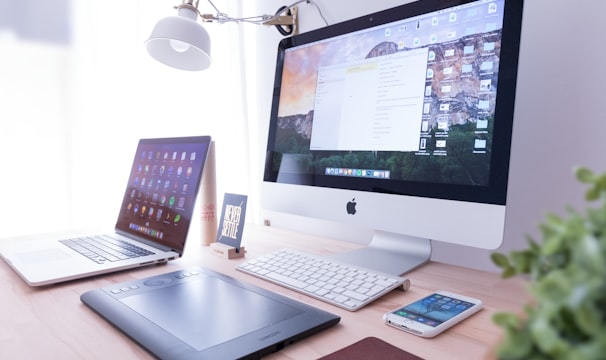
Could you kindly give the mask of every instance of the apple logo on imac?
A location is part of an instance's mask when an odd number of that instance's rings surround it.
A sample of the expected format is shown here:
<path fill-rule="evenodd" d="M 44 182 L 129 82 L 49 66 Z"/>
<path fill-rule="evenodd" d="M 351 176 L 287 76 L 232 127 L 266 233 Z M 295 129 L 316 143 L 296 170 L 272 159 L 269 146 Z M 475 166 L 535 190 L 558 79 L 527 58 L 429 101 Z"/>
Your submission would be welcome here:
<path fill-rule="evenodd" d="M 347 213 L 351 215 L 354 215 L 356 212 L 356 204 L 355 199 L 354 197 L 351 201 L 347 202 L 346 207 Z"/>

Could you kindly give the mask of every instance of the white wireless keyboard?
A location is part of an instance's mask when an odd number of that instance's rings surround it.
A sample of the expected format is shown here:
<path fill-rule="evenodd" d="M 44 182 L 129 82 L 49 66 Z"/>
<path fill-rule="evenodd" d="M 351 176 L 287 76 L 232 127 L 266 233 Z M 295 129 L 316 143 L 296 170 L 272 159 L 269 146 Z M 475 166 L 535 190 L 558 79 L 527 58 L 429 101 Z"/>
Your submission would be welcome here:
<path fill-rule="evenodd" d="M 282 249 L 238 265 L 236 269 L 302 293 L 350 311 L 355 311 L 370 303 L 385 294 L 399 287 L 407 291 L 411 282 L 404 278 L 350 265 L 327 258 L 289 249 Z"/>

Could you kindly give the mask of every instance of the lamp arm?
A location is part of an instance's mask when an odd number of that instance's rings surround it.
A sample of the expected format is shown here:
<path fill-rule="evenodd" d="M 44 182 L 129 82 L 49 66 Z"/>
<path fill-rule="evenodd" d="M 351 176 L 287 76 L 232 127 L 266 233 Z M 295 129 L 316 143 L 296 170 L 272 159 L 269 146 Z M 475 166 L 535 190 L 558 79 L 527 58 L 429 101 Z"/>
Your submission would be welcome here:
<path fill-rule="evenodd" d="M 210 22 L 215 21 L 220 23 L 231 22 L 244 22 L 262 25 L 296 25 L 297 17 L 290 15 L 281 15 L 286 11 L 302 3 L 306 3 L 315 6 L 326 25 L 328 24 L 320 9 L 316 3 L 311 0 L 299 0 L 287 6 L 283 6 L 280 11 L 273 15 L 267 15 L 267 14 L 249 17 L 233 18 L 222 12 L 217 8 L 211 0 L 207 0 L 215 10 L 217 14 L 202 14 L 198 9 L 199 0 L 183 0 L 183 3 L 174 7 L 175 9 L 186 8 L 196 12 L 204 22 Z"/>

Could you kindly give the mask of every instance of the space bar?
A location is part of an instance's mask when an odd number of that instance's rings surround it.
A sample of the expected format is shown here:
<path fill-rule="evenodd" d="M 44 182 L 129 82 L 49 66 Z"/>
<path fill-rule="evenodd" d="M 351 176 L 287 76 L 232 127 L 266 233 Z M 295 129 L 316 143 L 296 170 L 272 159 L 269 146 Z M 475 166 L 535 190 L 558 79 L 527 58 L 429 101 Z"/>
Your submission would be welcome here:
<path fill-rule="evenodd" d="M 272 272 L 268 273 L 264 275 L 266 277 L 280 282 L 299 289 L 302 289 L 308 286 L 310 284 L 305 283 L 305 282 L 282 275 L 278 273 Z"/>

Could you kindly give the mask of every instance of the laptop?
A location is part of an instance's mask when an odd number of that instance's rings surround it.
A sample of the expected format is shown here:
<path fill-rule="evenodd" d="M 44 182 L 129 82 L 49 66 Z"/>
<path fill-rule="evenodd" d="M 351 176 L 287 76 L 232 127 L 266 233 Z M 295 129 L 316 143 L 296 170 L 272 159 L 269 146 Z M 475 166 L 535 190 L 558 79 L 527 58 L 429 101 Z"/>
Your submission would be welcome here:
<path fill-rule="evenodd" d="M 85 232 L 34 235 L 0 240 L 0 256 L 31 286 L 40 286 L 132 268 L 154 264 L 164 263 L 182 256 L 206 158 L 211 140 L 209 136 L 144 139 L 139 141 L 114 229 L 102 234 Z M 110 242 L 100 246 L 97 241 Z"/>
<path fill-rule="evenodd" d="M 108 286 L 88 291 L 80 296 L 81 301 L 98 314 L 158 358 L 163 359 L 257 359 L 337 324 L 341 320 L 338 316 L 286 297 L 205 268 L 196 267 Z"/>

